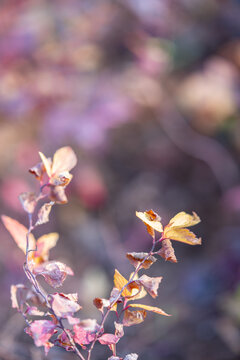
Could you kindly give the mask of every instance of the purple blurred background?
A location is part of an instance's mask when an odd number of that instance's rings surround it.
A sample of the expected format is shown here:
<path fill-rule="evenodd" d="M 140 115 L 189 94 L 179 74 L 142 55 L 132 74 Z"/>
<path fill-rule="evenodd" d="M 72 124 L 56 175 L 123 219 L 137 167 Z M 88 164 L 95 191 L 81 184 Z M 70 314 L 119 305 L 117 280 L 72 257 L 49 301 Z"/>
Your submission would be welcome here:
<path fill-rule="evenodd" d="M 203 222 L 193 230 L 203 238 L 203 246 L 195 247 L 174 243 L 179 264 L 166 263 L 161 260 L 152 267 L 148 274 L 165 277 L 156 300 L 149 299 L 149 304 L 161 307 L 174 316 L 167 318 L 149 314 L 144 323 L 126 329 L 126 336 L 118 344 L 119 354 L 138 352 L 140 360 L 236 360 L 240 358 L 240 186 L 239 177 L 240 133 L 239 109 L 240 97 L 239 75 L 240 63 L 240 1 L 192 0 L 169 1 L 147 0 L 98 1 L 60 0 L 7 0 L 0 3 L 0 188 L 1 212 L 13 217 L 26 225 L 26 217 L 17 199 L 19 192 L 37 189 L 37 183 L 26 170 L 38 161 L 38 150 L 50 157 L 60 146 L 71 145 L 78 155 L 78 166 L 73 170 L 74 178 L 68 188 L 69 204 L 53 208 L 50 223 L 42 226 L 36 236 L 52 231 L 60 232 L 60 243 L 51 253 L 52 258 L 64 261 L 74 269 L 75 277 L 65 281 L 63 292 L 78 292 L 83 310 L 78 314 L 82 318 L 90 317 L 101 318 L 92 303 L 92 298 L 109 296 L 115 267 L 126 277 L 133 270 L 124 255 L 128 251 L 147 251 L 151 246 L 151 241 L 142 224 L 135 216 L 135 210 L 155 209 L 161 216 L 165 224 L 179 211 L 197 211 Z M 0 280 L 0 360 L 40 360 L 44 358 L 42 349 L 35 348 L 31 339 L 23 332 L 24 324 L 21 316 L 11 309 L 9 290 L 12 283 L 26 282 L 22 269 L 24 257 L 1 224 Z M 51 350 L 48 356 L 50 360 L 75 359 L 74 355 L 57 348 Z M 93 360 L 107 359 L 110 353 L 107 347 L 98 347 Z M 106 329 L 112 331 L 111 320 Z"/>

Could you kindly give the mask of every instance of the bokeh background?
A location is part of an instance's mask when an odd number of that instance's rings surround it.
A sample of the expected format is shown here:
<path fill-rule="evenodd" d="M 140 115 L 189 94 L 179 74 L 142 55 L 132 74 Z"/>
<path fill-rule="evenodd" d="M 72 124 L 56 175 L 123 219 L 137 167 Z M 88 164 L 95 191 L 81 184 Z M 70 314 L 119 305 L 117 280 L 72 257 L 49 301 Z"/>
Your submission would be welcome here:
<path fill-rule="evenodd" d="M 64 261 L 74 269 L 75 277 L 66 279 L 63 292 L 78 292 L 83 309 L 79 314 L 81 318 L 92 317 L 101 318 L 91 301 L 94 297 L 109 296 L 115 267 L 126 276 L 133 270 L 125 257 L 126 251 L 146 251 L 152 245 L 142 223 L 135 217 L 135 210 L 153 209 L 161 215 L 164 223 L 179 211 L 197 211 L 203 222 L 193 229 L 203 240 L 203 245 L 195 247 L 174 243 L 179 264 L 173 264 L 159 260 L 147 273 L 164 277 L 157 300 L 149 299 L 149 304 L 159 306 L 173 315 L 171 319 L 149 314 L 143 324 L 127 328 L 125 338 L 120 341 L 118 348 L 121 355 L 137 351 L 140 360 L 236 360 L 240 358 L 240 189 L 239 176 L 240 130 L 239 112 L 240 96 L 239 78 L 240 60 L 240 12 L 239 1 L 195 0 L 103 0 L 99 1 L 69 0 L 2 0 L 0 6 L 0 184 L 1 212 L 13 217 L 26 224 L 26 217 L 17 199 L 18 193 L 38 188 L 27 169 L 38 162 L 38 150 L 50 157 L 60 146 L 71 145 L 78 155 L 78 166 L 73 170 L 74 178 L 68 189 L 69 204 L 53 208 L 50 223 L 39 228 L 36 236 L 52 231 L 60 232 L 59 244 L 51 253 L 52 258 Z M 31 339 L 22 331 L 25 326 L 21 317 L 10 306 L 9 285 L 26 281 L 22 269 L 23 255 L 1 224 L 0 277 L 0 360 L 40 360 L 44 358 L 42 349 L 35 348 Z M 57 348 L 49 351 L 48 360 L 68 360 L 76 357 L 72 354 Z M 110 353 L 107 347 L 98 347 L 94 354 L 94 360 L 107 359 Z M 110 321 L 107 330 L 112 330 Z"/>

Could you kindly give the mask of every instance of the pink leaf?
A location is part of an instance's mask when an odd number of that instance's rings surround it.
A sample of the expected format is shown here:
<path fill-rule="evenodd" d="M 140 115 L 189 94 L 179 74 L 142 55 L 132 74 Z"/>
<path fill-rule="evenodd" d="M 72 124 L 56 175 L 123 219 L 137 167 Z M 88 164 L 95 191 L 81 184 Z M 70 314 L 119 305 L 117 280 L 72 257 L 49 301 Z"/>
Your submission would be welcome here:
<path fill-rule="evenodd" d="M 52 295 L 51 294 L 52 301 L 51 299 L 51 303 L 54 313 L 55 311 L 56 316 L 63 318 L 66 318 L 70 316 L 73 316 L 73 314 L 81 309 L 81 306 L 75 301 L 73 296 L 71 295 L 73 294 L 66 295 L 62 293 L 57 293 Z"/>
<path fill-rule="evenodd" d="M 67 275 L 73 275 L 73 271 L 63 263 L 55 261 L 50 261 L 52 262 L 46 262 L 40 265 L 41 266 L 34 267 L 33 271 L 35 275 L 42 275 L 45 279 L 47 283 L 56 288 L 57 287 L 61 286 L 66 278 Z"/>
<path fill-rule="evenodd" d="M 102 345 L 108 345 L 115 344 L 119 341 L 119 337 L 116 336 L 112 334 L 104 333 L 106 334 L 103 334 L 100 338 L 99 336 L 98 340 Z"/>
<path fill-rule="evenodd" d="M 36 346 L 45 346 L 45 345 L 54 333 L 55 331 L 56 326 L 52 321 L 46 320 L 37 320 L 33 322 L 32 322 L 29 327 L 25 329 L 26 333 L 31 336 L 34 340 Z"/>
<path fill-rule="evenodd" d="M 80 326 L 79 325 L 75 325 L 73 326 L 74 336 L 74 341 L 80 345 L 86 345 L 91 343 L 95 338 L 95 334 L 85 330 Z"/>

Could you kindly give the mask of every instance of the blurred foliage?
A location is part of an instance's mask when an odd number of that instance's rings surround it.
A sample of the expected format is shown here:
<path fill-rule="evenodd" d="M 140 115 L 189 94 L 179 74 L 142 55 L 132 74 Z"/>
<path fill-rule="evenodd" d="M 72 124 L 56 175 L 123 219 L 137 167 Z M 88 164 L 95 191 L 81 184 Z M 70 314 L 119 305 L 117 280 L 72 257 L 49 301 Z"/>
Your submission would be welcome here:
<path fill-rule="evenodd" d="M 239 224 L 240 204 L 239 164 L 240 146 L 239 95 L 240 41 L 240 9 L 238 1 L 194 0 L 167 1 L 149 0 L 88 1 L 64 0 L 2 0 L 0 15 L 0 177 L 1 213 L 6 213 L 24 223 L 26 220 L 17 199 L 18 193 L 36 188 L 35 181 L 26 170 L 38 161 L 38 150 L 50 157 L 59 146 L 71 145 L 77 153 L 79 161 L 68 191 L 69 204 L 54 209 L 51 221 L 42 231 L 59 231 L 60 243 L 52 256 L 72 266 L 76 276 L 64 284 L 64 291 L 78 291 L 85 316 L 98 316 L 91 299 L 96 296 L 103 297 L 110 291 L 115 266 L 126 276 L 132 270 L 124 256 L 127 251 L 144 251 L 149 248 L 151 242 L 134 215 L 135 210 L 154 209 L 160 214 L 165 222 L 178 211 L 197 212 L 203 220 L 197 232 L 203 236 L 203 245 L 197 249 L 177 244 L 176 255 L 183 259 L 176 265 L 162 262 L 151 269 L 150 274 L 163 275 L 164 281 L 160 289 L 160 306 L 173 315 L 170 319 L 149 316 L 142 326 L 130 328 L 125 339 L 119 345 L 123 354 L 138 351 L 140 359 L 185 360 L 238 360 L 240 355 L 239 300 L 240 260 L 240 228 Z M 25 281 L 22 269 L 23 257 L 1 224 L 2 237 L 0 257 L 1 313 L 0 359 L 8 360 L 43 359 L 42 353 L 22 331 L 24 325 L 20 316 L 10 309 L 9 292 L 10 284 Z M 73 356 L 59 349 L 50 351 L 49 359 L 69 359 Z M 98 350 L 96 359 L 108 358 Z"/>

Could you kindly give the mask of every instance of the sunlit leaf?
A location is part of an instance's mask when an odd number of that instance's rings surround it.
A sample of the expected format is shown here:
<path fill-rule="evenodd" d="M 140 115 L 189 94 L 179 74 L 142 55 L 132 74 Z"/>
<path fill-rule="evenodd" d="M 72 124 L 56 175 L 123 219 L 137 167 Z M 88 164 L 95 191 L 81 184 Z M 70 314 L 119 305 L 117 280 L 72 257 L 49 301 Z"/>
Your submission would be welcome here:
<path fill-rule="evenodd" d="M 127 310 L 124 311 L 123 325 L 126 326 L 130 326 L 134 325 L 139 324 L 144 321 L 145 318 L 147 313 L 146 312 L 145 310 L 135 310 L 131 311 L 127 309 Z"/>
<path fill-rule="evenodd" d="M 153 256 L 148 256 L 148 253 L 143 252 L 139 253 L 134 252 L 130 253 L 127 253 L 126 256 L 130 262 L 135 268 L 147 257 L 147 259 L 141 264 L 141 268 L 148 269 L 157 259 Z"/>
<path fill-rule="evenodd" d="M 69 171 L 76 166 L 77 162 L 77 158 L 75 153 L 71 147 L 67 146 L 66 146 L 57 150 L 54 155 L 53 159 L 52 170 L 52 174 L 59 174 L 65 172 L 65 171 Z"/>
<path fill-rule="evenodd" d="M 201 221 L 197 214 L 194 212 L 193 211 L 193 215 L 188 214 L 185 212 L 180 212 L 172 218 L 169 223 L 169 227 L 180 228 L 193 226 L 197 224 Z"/>
<path fill-rule="evenodd" d="M 19 199 L 24 210 L 28 213 L 32 214 L 34 211 L 37 203 L 36 201 L 36 197 L 35 193 L 31 192 L 24 192 L 19 195 Z"/>
<path fill-rule="evenodd" d="M 41 159 L 44 166 L 45 170 L 46 171 L 48 176 L 51 177 L 51 161 L 47 158 L 46 157 L 42 152 L 39 152 L 39 155 Z"/>
<path fill-rule="evenodd" d="M 1 218 L 4 225 L 11 235 L 20 249 L 26 254 L 26 236 L 28 231 L 26 227 L 18 222 L 18 221 L 7 216 L 3 215 Z M 29 249 L 35 249 L 35 244 L 36 242 L 34 237 L 33 234 L 29 234 Z"/>
<path fill-rule="evenodd" d="M 35 175 L 35 176 L 37 180 L 41 180 L 43 176 L 46 171 L 45 172 L 45 167 L 42 162 L 39 163 L 29 169 L 29 172 L 34 175 Z"/>
<path fill-rule="evenodd" d="M 65 204 L 69 201 L 68 200 L 65 193 L 64 187 L 60 186 L 52 186 L 50 190 L 49 199 L 57 203 L 58 204 Z"/>
<path fill-rule="evenodd" d="M 158 314 L 168 316 L 172 316 L 168 314 L 161 309 L 157 307 L 150 306 L 142 304 L 138 304 L 132 303 L 127 306 L 132 307 L 136 308 L 135 307 L 143 309 L 147 311 L 150 311 Z"/>
<path fill-rule="evenodd" d="M 184 228 L 171 228 L 167 229 L 167 227 L 165 231 L 164 229 L 164 237 L 168 238 L 169 239 L 174 240 L 185 243 L 191 245 L 200 245 L 201 243 L 201 238 L 197 238 L 195 234 L 189 230 Z"/>
<path fill-rule="evenodd" d="M 51 296 L 51 305 L 53 310 L 56 315 L 57 316 L 61 318 L 66 318 L 70 316 L 73 316 L 73 314 L 81 309 L 81 306 L 74 300 L 76 299 L 75 294 L 70 294 L 56 293 L 52 295 Z"/>
<path fill-rule="evenodd" d="M 116 268 L 115 270 L 114 279 L 114 286 L 120 291 L 128 282 L 128 280 L 123 277 Z M 123 298 L 124 297 L 131 296 L 131 292 L 126 288 L 125 288 L 122 293 Z"/>
<path fill-rule="evenodd" d="M 41 258 L 41 262 L 46 261 L 47 261 L 49 257 L 49 253 L 50 249 L 54 248 L 56 245 L 59 238 L 59 234 L 57 233 L 48 233 L 50 234 L 46 234 L 37 239 L 37 249 L 34 255 L 36 258 L 39 257 Z"/>
<path fill-rule="evenodd" d="M 136 216 L 142 220 L 145 224 L 147 227 L 148 231 L 149 231 L 151 236 L 154 236 L 154 233 L 151 229 L 153 229 L 159 232 L 161 232 L 164 230 L 160 221 L 161 219 L 159 215 L 152 210 L 147 210 L 149 211 L 141 212 L 136 212 Z M 150 229 L 148 228 L 149 225 Z"/>
<path fill-rule="evenodd" d="M 38 347 L 41 346 L 45 346 L 45 345 L 55 332 L 56 326 L 52 321 L 48 320 L 36 320 L 31 323 L 29 327 L 25 329 L 25 332 L 33 338 L 36 346 Z"/>
<path fill-rule="evenodd" d="M 158 288 L 160 283 L 162 279 L 162 277 L 150 277 L 146 275 L 142 275 L 136 282 L 137 282 L 144 286 L 144 287 L 149 294 L 154 298 L 156 298 L 158 294 L 157 293 Z"/>
<path fill-rule="evenodd" d="M 20 309 L 20 308 L 22 304 L 25 300 L 25 297 L 27 289 L 23 284 L 18 284 L 16 285 L 11 285 L 10 292 L 11 294 L 12 308 L 15 308 Z"/>
<path fill-rule="evenodd" d="M 116 335 L 119 339 L 120 338 L 124 336 L 123 324 L 115 322 L 114 321 L 115 331 L 115 337 Z"/>
<path fill-rule="evenodd" d="M 67 171 L 64 172 L 56 175 L 51 178 L 50 183 L 55 186 L 62 186 L 64 187 L 69 184 L 72 179 L 73 176 Z"/>

